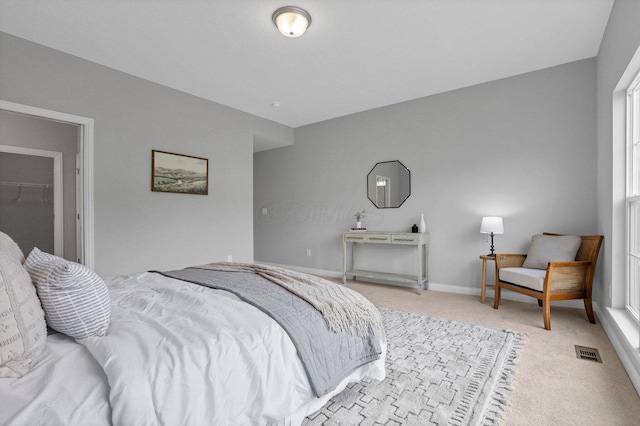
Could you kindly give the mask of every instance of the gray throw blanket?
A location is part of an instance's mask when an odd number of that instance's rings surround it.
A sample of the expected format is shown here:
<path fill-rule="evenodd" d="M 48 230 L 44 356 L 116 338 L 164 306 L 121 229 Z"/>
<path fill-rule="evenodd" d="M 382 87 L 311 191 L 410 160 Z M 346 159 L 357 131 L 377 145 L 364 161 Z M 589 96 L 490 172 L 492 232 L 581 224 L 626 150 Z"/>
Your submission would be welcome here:
<path fill-rule="evenodd" d="M 300 359 L 307 373 L 312 389 L 317 396 L 324 395 L 333 389 L 354 369 L 369 362 L 379 359 L 381 352 L 380 339 L 376 337 L 372 326 L 367 336 L 360 336 L 355 333 L 347 331 L 333 332 L 329 327 L 322 314 L 309 303 L 293 294 L 281 286 L 274 283 L 253 272 L 214 271 L 197 267 L 173 271 L 163 272 L 153 271 L 163 275 L 212 288 L 225 290 L 230 292 L 263 311 L 279 323 L 288 334 L 296 347 Z M 379 313 L 376 309 L 376 315 L 380 321 Z"/>
<path fill-rule="evenodd" d="M 370 301 L 358 293 L 340 285 L 316 276 L 267 265 L 247 263 L 217 262 L 196 267 L 198 268 L 221 271 L 240 272 L 253 272 L 275 283 L 308 302 L 322 314 L 330 330 L 353 332 L 360 336 L 366 336 L 372 331 L 381 337 L 385 335 L 378 310 Z"/>

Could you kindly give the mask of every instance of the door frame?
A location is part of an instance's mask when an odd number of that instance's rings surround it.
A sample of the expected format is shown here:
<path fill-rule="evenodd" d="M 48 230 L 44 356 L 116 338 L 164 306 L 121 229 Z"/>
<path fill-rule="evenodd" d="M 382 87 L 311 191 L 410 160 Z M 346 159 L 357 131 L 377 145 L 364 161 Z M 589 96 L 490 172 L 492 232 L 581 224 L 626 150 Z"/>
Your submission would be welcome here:
<path fill-rule="evenodd" d="M 78 261 L 91 269 L 95 269 L 94 260 L 94 163 L 94 119 L 51 110 L 0 100 L 0 109 L 65 123 L 73 124 L 79 126 L 79 152 L 81 160 L 78 172 L 80 188 L 76 188 L 82 199 L 77 212 L 77 216 L 81 229 L 81 244 L 78 248 Z"/>
<path fill-rule="evenodd" d="M 64 256 L 64 213 L 63 195 L 64 191 L 63 180 L 63 153 L 58 151 L 53 151 L 29 148 L 18 146 L 0 145 L 0 152 L 41 157 L 53 158 L 53 210 L 54 218 L 53 222 L 54 236 L 54 254 L 60 257 Z"/>
<path fill-rule="evenodd" d="M 378 175 L 376 175 L 376 205 L 379 209 L 380 207 L 389 208 L 390 206 L 390 196 L 391 182 L 390 184 L 391 179 L 389 177 Z M 378 182 L 382 182 L 383 180 L 384 184 L 379 186 L 385 186 L 383 205 L 384 206 L 380 206 L 380 202 L 378 189 Z"/>

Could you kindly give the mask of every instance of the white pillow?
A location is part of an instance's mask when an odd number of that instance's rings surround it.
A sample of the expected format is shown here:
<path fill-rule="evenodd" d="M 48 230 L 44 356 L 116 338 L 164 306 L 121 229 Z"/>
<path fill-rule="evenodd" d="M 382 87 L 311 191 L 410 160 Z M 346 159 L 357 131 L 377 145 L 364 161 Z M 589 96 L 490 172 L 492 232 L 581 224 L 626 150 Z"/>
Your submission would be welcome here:
<path fill-rule="evenodd" d="M 0 231 L 0 251 L 4 251 L 4 252 L 17 260 L 22 264 L 25 262 L 25 258 L 23 252 L 10 236 Z"/>
<path fill-rule="evenodd" d="M 579 236 L 571 235 L 563 235 L 559 236 L 551 235 L 534 235 L 532 238 L 532 243 L 526 258 L 522 266 L 526 268 L 541 269 L 546 269 L 549 262 L 570 261 L 575 261 L 576 254 L 580 246 L 582 241 Z"/>
<path fill-rule="evenodd" d="M 45 346 L 47 334 L 44 314 L 29 275 L 17 259 L 0 249 L 0 377 L 20 377 L 29 371 L 34 361 L 42 351 Z"/>
<path fill-rule="evenodd" d="M 111 310 L 111 303 L 107 287 L 103 280 L 94 272 L 84 266 L 41 251 L 35 247 L 27 258 L 24 265 L 36 286 L 45 314 L 47 325 L 53 329 L 77 339 L 106 335 L 109 327 Z"/>

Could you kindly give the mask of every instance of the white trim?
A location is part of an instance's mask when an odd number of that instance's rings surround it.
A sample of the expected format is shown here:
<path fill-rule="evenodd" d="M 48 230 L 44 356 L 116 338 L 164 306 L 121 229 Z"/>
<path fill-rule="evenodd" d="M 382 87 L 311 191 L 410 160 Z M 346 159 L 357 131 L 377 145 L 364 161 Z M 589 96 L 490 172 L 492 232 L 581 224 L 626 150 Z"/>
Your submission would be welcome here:
<path fill-rule="evenodd" d="M 612 205 L 611 237 L 609 242 L 610 276 L 606 278 L 610 291 L 609 305 L 601 309 L 594 303 L 594 306 L 605 331 L 636 390 L 640 395 L 640 353 L 638 347 L 638 333 L 640 329 L 637 322 L 634 323 L 626 312 L 627 286 L 628 233 L 627 202 L 629 182 L 627 173 L 629 160 L 628 131 L 627 121 L 628 117 L 628 90 L 640 76 L 640 47 L 638 47 L 612 93 L 612 144 L 613 162 L 611 186 L 612 196 Z"/>
<path fill-rule="evenodd" d="M 430 282 L 428 282 L 428 290 L 450 293 L 480 296 L 480 288 L 455 285 Z M 342 278 L 342 272 L 309 268 L 299 266 L 278 264 L 269 262 L 264 262 L 256 261 L 256 263 L 288 269 L 295 271 L 324 277 L 337 278 Z M 537 304 L 537 300 L 533 298 L 503 289 L 501 295 L 501 299 L 521 302 L 533 304 Z M 581 300 L 567 300 L 565 301 L 554 301 L 552 306 L 565 307 L 584 310 L 584 302 Z M 381 281 L 376 282 L 372 280 L 360 280 L 358 281 L 385 284 Z M 394 281 L 393 286 L 406 287 L 402 283 Z M 487 291 L 493 291 L 493 288 L 487 288 Z M 410 289 L 416 286 L 407 285 Z"/>
<path fill-rule="evenodd" d="M 625 247 L 625 307 L 631 314 L 637 318 L 640 304 L 640 283 L 635 275 L 630 272 L 637 266 L 638 247 L 634 247 L 633 252 L 631 247 L 637 245 L 638 206 L 640 201 L 640 167 L 638 160 L 640 136 L 640 72 L 639 70 L 633 82 L 626 91 L 627 98 L 626 107 L 626 152 L 627 156 L 626 167 L 626 205 L 625 234 L 626 238 Z M 633 210 L 636 216 L 630 215 Z M 635 292 L 635 297 L 631 297 Z"/>
<path fill-rule="evenodd" d="M 82 211 L 82 204 L 83 200 L 82 191 L 82 179 L 79 171 L 82 170 L 82 157 L 80 152 L 76 152 L 75 158 L 74 179 L 76 206 L 76 212 Z M 83 224 L 78 214 L 76 214 L 74 220 L 74 225 L 76 233 L 76 251 L 75 256 L 77 262 L 82 263 L 83 253 Z"/>
<path fill-rule="evenodd" d="M 54 233 L 54 254 L 60 257 L 64 257 L 64 214 L 63 195 L 64 191 L 63 180 L 63 152 L 35 149 L 16 146 L 0 145 L 0 152 L 51 158 L 53 159 L 53 195 L 54 219 L 53 223 Z"/>
<path fill-rule="evenodd" d="M 429 282 L 429 290 L 451 293 L 471 295 L 476 296 L 480 296 L 481 290 L 479 287 L 471 287 L 437 283 Z M 501 299 L 532 304 L 538 304 L 537 299 L 504 289 L 501 290 Z M 567 300 L 563 301 L 552 301 L 552 307 L 565 307 L 584 310 L 584 302 L 581 300 Z M 485 291 L 490 292 L 487 297 L 492 297 L 494 289 L 488 287 Z"/>
<path fill-rule="evenodd" d="M 0 100 L 0 109 L 30 115 L 54 121 L 80 125 L 80 153 L 82 157 L 82 169 L 80 173 L 82 184 L 82 202 L 81 221 L 83 225 L 82 240 L 83 245 L 81 249 L 82 257 L 82 263 L 91 269 L 94 269 L 94 201 L 93 190 L 94 172 L 93 168 L 94 158 L 94 120 L 90 118 L 49 110 L 31 106 Z"/>
<path fill-rule="evenodd" d="M 627 313 L 621 309 L 606 308 L 603 310 L 594 302 L 594 309 L 607 336 L 611 342 L 631 381 L 637 393 L 640 395 L 640 353 L 637 348 L 638 344 L 638 324 L 633 322 Z"/>

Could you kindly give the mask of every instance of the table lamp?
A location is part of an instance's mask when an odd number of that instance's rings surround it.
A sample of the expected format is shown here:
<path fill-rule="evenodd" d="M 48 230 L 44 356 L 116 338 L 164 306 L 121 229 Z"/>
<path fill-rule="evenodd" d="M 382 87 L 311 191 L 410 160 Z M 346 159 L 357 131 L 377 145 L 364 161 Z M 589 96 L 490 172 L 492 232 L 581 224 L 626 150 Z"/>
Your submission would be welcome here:
<path fill-rule="evenodd" d="M 504 234 L 503 217 L 483 217 L 481 224 L 480 233 L 490 234 L 491 238 L 491 243 L 490 252 L 489 256 L 495 257 L 494 248 L 494 242 L 493 240 L 494 234 Z"/>

